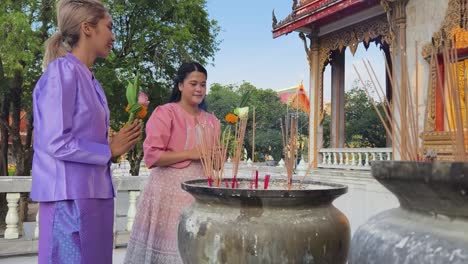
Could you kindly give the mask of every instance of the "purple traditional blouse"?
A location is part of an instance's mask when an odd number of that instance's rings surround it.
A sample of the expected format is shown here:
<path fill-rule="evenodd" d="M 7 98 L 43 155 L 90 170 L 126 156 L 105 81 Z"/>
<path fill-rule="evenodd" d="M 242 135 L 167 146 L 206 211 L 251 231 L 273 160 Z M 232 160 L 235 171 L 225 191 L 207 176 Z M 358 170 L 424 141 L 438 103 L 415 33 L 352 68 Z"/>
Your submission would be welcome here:
<path fill-rule="evenodd" d="M 33 93 L 34 135 L 34 153 L 32 171 L 32 185 L 31 198 L 36 201 L 54 201 L 74 199 L 101 198 L 105 199 L 115 197 L 110 172 L 110 163 L 111 153 L 108 141 L 109 119 L 109 110 L 104 92 L 98 81 L 93 77 L 92 72 L 72 54 L 68 54 L 51 62 L 39 80 Z"/>

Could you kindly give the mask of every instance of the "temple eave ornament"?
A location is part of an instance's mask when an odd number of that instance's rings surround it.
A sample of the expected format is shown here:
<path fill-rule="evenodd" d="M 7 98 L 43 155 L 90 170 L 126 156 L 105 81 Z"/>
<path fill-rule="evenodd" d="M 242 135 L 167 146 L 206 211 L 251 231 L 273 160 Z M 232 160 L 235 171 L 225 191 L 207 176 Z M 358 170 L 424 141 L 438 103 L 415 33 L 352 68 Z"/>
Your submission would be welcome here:
<path fill-rule="evenodd" d="M 324 68 L 329 60 L 331 52 L 336 50 L 342 52 L 347 46 L 353 55 L 356 51 L 359 43 L 363 42 L 366 49 L 367 49 L 372 41 L 376 41 L 376 43 L 392 45 L 391 44 L 393 40 L 389 25 L 385 16 L 380 16 L 373 19 L 362 22 L 358 25 L 338 31 L 320 38 L 320 67 Z"/>
<path fill-rule="evenodd" d="M 292 12 L 284 19 L 278 22 L 273 26 L 273 30 L 277 30 L 283 27 L 288 24 L 293 23 L 301 18 L 309 16 L 327 7 L 332 5 L 336 2 L 340 2 L 342 0 L 329 0 L 321 1 L 320 4 L 311 9 L 306 11 L 306 12 L 300 8 L 312 2 L 312 0 L 308 0 L 304 1 L 301 0 L 299 4 L 298 5 L 297 0 L 294 0 L 293 3 Z"/>
<path fill-rule="evenodd" d="M 277 17 L 276 19 L 274 8 L 272 11 L 272 28 L 274 29 L 276 27 L 277 23 Z"/>

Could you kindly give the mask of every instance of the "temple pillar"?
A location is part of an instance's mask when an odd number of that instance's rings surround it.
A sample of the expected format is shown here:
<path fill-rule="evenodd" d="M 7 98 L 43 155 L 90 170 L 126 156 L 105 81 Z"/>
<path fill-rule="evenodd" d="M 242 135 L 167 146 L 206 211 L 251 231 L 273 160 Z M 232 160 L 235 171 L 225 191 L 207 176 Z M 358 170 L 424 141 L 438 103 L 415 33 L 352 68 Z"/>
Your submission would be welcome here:
<path fill-rule="evenodd" d="M 309 91 L 310 108 L 309 133 L 309 161 L 313 162 L 308 164 L 313 166 L 313 168 L 317 168 L 317 165 L 320 161 L 318 150 L 322 148 L 323 140 L 323 130 L 321 114 L 322 93 L 320 90 L 322 86 L 320 82 L 322 81 L 321 74 L 323 74 L 319 65 L 319 45 L 318 31 L 314 30 L 307 36 L 310 40 L 310 48 L 307 53 L 309 64 L 309 72 L 310 76 Z"/>
<path fill-rule="evenodd" d="M 390 21 L 391 27 L 394 37 L 390 50 L 392 59 L 392 68 L 393 82 L 396 87 L 392 87 L 393 89 L 393 127 L 397 129 L 400 132 L 394 131 L 392 141 L 393 143 L 397 143 L 400 149 L 395 149 L 395 144 L 393 144 L 393 158 L 396 160 L 408 160 L 407 151 L 402 151 L 409 147 L 410 142 L 410 128 L 408 125 L 409 116 L 407 116 L 408 111 L 407 107 L 409 98 L 408 97 L 408 81 L 406 50 L 406 6 L 409 0 L 395 0 L 390 2 Z"/>
<path fill-rule="evenodd" d="M 345 113 L 344 111 L 345 101 L 345 53 L 344 50 L 341 52 L 336 52 L 331 63 L 331 105 L 330 144 L 330 148 L 343 148 L 345 140 Z"/>
<path fill-rule="evenodd" d="M 390 79 L 390 75 L 386 73 L 385 76 L 385 84 L 386 100 L 390 103 L 388 104 L 393 104 L 393 93 L 392 80 Z M 384 50 L 385 59 L 387 63 L 389 68 L 392 69 L 393 62 L 391 57 L 390 48 L 388 45 L 384 45 L 382 48 L 383 52 Z M 392 135 L 386 131 L 386 146 L 391 148 L 392 144 Z M 387 111 L 390 115 L 387 124 L 390 130 L 391 128 L 392 130 L 390 122 L 392 122 L 393 118 L 391 115 L 390 107 L 388 105 L 387 107 Z"/>

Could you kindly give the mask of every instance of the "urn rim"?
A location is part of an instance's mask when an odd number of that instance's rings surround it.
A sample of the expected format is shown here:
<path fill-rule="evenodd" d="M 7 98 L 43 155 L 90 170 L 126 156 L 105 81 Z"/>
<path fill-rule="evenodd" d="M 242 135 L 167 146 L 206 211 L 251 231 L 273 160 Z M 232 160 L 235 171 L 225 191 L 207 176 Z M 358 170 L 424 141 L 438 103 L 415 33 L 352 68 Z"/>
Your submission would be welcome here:
<path fill-rule="evenodd" d="M 181 185 L 182 189 L 194 195 L 214 196 L 218 197 L 245 198 L 255 197 L 264 199 L 289 198 L 295 199 L 319 197 L 332 200 L 348 192 L 348 188 L 346 185 L 334 183 L 313 181 L 302 181 L 305 185 L 310 184 L 324 186 L 329 188 L 313 189 L 294 189 L 289 190 L 285 189 L 263 189 L 263 181 L 259 180 L 259 189 L 241 188 L 234 189 L 223 187 L 210 187 L 206 185 L 207 179 L 196 179 L 183 182 Z M 270 179 L 270 184 L 281 182 L 281 183 L 285 183 L 286 179 Z M 250 179 L 246 178 L 237 178 L 237 181 L 243 183 L 250 182 Z M 293 186 L 297 185 L 301 182 L 298 180 L 293 180 Z M 228 178 L 226 179 L 233 180 Z"/>

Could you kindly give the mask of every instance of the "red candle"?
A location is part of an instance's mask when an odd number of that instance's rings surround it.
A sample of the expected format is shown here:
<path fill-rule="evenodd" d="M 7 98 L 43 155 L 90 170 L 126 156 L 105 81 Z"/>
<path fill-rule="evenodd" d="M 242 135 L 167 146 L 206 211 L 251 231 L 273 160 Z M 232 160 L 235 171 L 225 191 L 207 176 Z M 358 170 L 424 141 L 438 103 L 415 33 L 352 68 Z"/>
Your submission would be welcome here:
<path fill-rule="evenodd" d="M 209 187 L 212 187 L 212 180 L 213 182 L 212 178 L 208 178 L 208 183 Z"/>
<path fill-rule="evenodd" d="M 255 173 L 255 189 L 258 189 L 258 170 L 256 170 Z"/>
<path fill-rule="evenodd" d="M 264 181 L 264 189 L 267 189 L 268 187 L 269 182 L 270 178 L 270 175 L 266 175 Z"/>
<path fill-rule="evenodd" d="M 232 181 L 232 187 L 233 189 L 236 188 L 236 177 L 235 175 Z"/>

